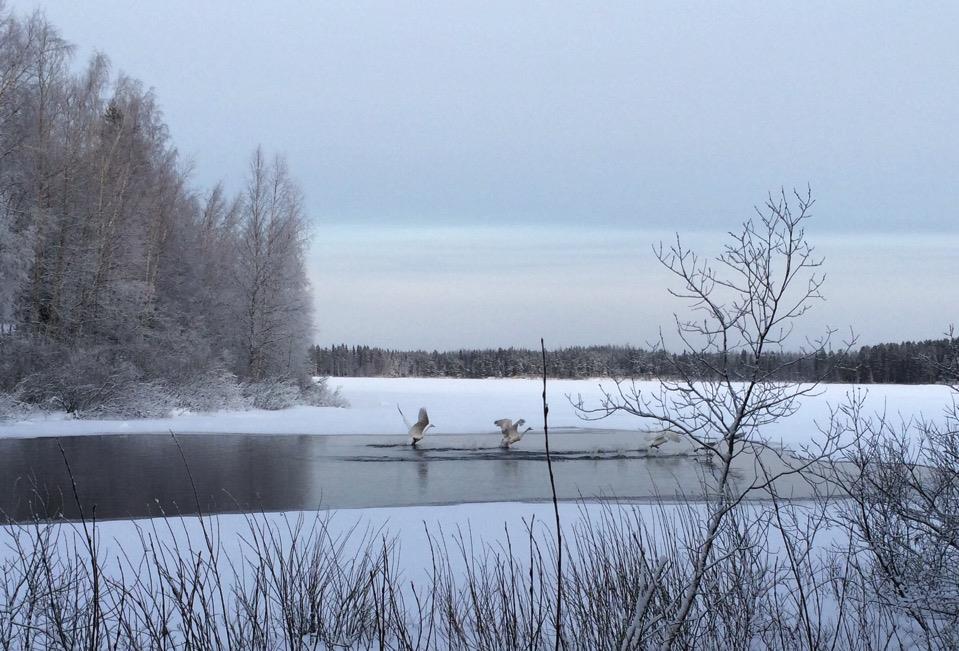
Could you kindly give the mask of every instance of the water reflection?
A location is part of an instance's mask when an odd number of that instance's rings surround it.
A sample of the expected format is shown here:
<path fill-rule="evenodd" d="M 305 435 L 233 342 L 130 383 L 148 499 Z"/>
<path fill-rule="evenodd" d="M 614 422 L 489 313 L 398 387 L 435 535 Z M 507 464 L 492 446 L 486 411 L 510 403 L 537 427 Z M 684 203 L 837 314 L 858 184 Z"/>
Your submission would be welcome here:
<path fill-rule="evenodd" d="M 470 435 L 432 435 L 414 449 L 401 437 L 365 436 L 290 436 L 181 434 L 177 437 L 189 466 L 185 465 L 170 434 L 89 436 L 61 439 L 62 455 L 55 438 L 0 440 L 0 509 L 10 518 L 18 520 L 61 514 L 73 519 L 83 513 L 105 519 L 177 513 L 363 507 L 482 501 L 542 500 L 549 497 L 542 434 L 529 433 L 517 448 L 500 449 L 498 433 Z M 706 467 L 691 457 L 662 455 L 648 457 L 639 448 L 640 436 L 633 432 L 601 430 L 550 433 L 560 498 L 592 497 L 603 494 L 633 499 L 696 490 Z M 74 497 L 64 455 L 74 475 L 79 499 Z M 743 475 L 748 464 L 736 470 Z"/>

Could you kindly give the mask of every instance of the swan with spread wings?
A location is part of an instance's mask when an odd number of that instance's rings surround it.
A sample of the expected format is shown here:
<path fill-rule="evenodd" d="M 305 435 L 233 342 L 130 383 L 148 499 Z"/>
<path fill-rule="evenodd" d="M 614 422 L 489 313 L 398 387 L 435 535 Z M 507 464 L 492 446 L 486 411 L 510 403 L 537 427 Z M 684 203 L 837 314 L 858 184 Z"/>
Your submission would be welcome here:
<path fill-rule="evenodd" d="M 408 429 L 408 432 L 411 437 L 411 444 L 414 448 L 424 437 L 426 432 L 429 428 L 436 426 L 429 422 L 429 417 L 425 406 L 419 409 L 417 422 L 411 424 L 405 416 L 397 404 L 397 408 L 404 422 Z"/>
<path fill-rule="evenodd" d="M 501 442 L 501 447 L 508 448 L 513 444 L 521 440 L 525 433 L 533 429 L 531 426 L 523 430 L 519 430 L 525 423 L 525 419 L 518 419 L 515 423 L 510 419 L 500 419 L 493 422 L 495 426 L 501 427 L 503 438 Z"/>

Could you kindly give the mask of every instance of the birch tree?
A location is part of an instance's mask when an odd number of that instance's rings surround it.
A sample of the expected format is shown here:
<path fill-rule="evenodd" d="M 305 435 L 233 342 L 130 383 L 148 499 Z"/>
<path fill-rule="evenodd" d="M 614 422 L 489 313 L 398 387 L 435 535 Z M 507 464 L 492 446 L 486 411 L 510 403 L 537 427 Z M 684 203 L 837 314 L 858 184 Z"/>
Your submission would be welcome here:
<path fill-rule="evenodd" d="M 279 157 L 268 163 L 261 149 L 257 149 L 252 157 L 239 230 L 237 269 L 243 361 L 242 375 L 256 382 L 272 375 L 301 376 L 305 368 L 310 316 L 308 284 L 305 271 L 304 258 L 307 241 L 307 222 L 303 211 L 300 191 L 290 177 L 285 162 Z"/>
<path fill-rule="evenodd" d="M 221 186 L 206 194 L 190 186 L 189 169 L 181 162 L 152 92 L 135 79 L 111 73 L 109 60 L 98 53 L 77 75 L 70 70 L 72 48 L 39 12 L 20 19 L 0 2 L 0 302 L 0 391 L 17 390 L 34 402 L 45 402 L 54 388 L 91 377 L 104 377 L 104 386 L 122 387 L 134 382 L 187 385 L 205 377 L 261 381 L 275 377 L 304 379 L 312 316 L 304 260 L 307 230 L 300 192 L 281 158 L 268 162 L 259 150 L 253 159 L 249 184 L 241 196 L 227 197 Z M 110 366 L 125 369 L 120 382 L 111 377 Z"/>

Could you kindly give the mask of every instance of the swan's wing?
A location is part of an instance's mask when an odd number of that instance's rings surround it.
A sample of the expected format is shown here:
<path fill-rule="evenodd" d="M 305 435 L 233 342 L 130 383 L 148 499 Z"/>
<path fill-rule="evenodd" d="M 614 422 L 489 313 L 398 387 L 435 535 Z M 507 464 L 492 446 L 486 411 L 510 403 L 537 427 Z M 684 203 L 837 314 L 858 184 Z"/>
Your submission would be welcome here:
<path fill-rule="evenodd" d="M 399 412 L 407 429 L 409 430 L 412 426 L 408 420 L 403 413 L 398 404 L 397 405 L 397 409 Z"/>
<path fill-rule="evenodd" d="M 418 415 L 418 420 L 416 424 L 418 426 L 424 427 L 429 424 L 429 418 L 425 407 L 420 407 Z"/>
<path fill-rule="evenodd" d="M 682 440 L 682 436 L 678 433 L 671 430 L 670 429 L 667 433 L 667 437 L 671 440 L 675 442 L 678 442 Z"/>
<path fill-rule="evenodd" d="M 494 420 L 494 425 L 500 427 L 504 436 L 506 436 L 509 430 L 512 426 L 512 419 L 500 419 L 495 421 Z"/>

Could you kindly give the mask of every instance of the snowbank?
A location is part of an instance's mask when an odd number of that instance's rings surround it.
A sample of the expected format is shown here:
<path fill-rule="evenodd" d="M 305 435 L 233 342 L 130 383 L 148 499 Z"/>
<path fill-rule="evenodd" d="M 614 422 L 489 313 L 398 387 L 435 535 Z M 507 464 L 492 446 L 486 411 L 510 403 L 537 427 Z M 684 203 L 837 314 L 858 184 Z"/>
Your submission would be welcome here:
<path fill-rule="evenodd" d="M 0 437 L 14 438 L 173 431 L 179 434 L 199 433 L 304 434 L 318 435 L 345 434 L 405 435 L 405 428 L 396 408 L 398 403 L 408 416 L 414 416 L 419 406 L 426 406 L 437 432 L 454 433 L 496 432 L 493 421 L 499 418 L 525 418 L 536 430 L 542 428 L 541 381 L 534 379 L 330 378 L 330 388 L 341 387 L 342 395 L 350 402 L 351 408 L 298 407 L 276 411 L 257 410 L 178 415 L 170 418 L 130 420 L 73 420 L 60 413 L 17 421 L 0 422 Z M 617 414 L 598 423 L 584 422 L 565 396 L 582 395 L 587 405 L 598 406 L 601 396 L 600 385 L 613 389 L 613 383 L 607 379 L 586 380 L 551 380 L 548 385 L 551 428 L 599 426 L 616 429 L 648 429 L 655 425 L 626 414 Z M 885 410 L 890 416 L 909 418 L 922 414 L 936 419 L 950 399 L 950 388 L 936 385 L 871 385 L 867 387 L 867 411 Z M 848 385 L 824 385 L 822 395 L 805 399 L 797 415 L 768 427 L 765 434 L 772 440 L 793 446 L 805 444 L 817 436 L 817 423 L 826 423 L 830 407 L 840 404 L 855 387 Z M 656 382 L 641 382 L 642 387 L 656 389 Z"/>

